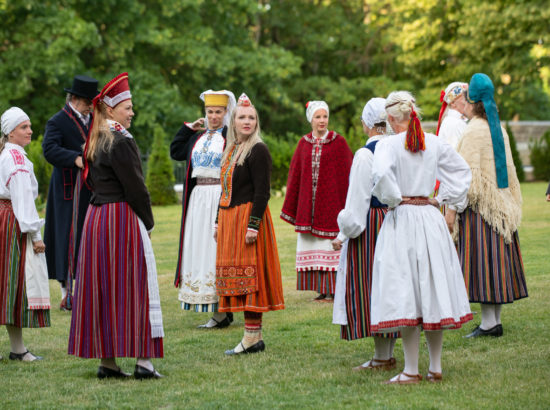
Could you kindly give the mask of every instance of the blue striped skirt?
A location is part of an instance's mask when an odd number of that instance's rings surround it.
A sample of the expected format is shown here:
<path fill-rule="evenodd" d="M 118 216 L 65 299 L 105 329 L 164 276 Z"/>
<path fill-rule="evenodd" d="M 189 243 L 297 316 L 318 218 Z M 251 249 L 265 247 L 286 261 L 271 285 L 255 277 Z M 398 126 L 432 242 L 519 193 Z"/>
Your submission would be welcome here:
<path fill-rule="evenodd" d="M 382 337 L 398 337 L 398 333 L 370 333 L 370 302 L 372 279 L 372 273 L 376 240 L 388 208 L 370 208 L 367 217 L 366 229 L 357 238 L 349 239 L 346 257 L 346 285 L 345 302 L 348 325 L 341 325 L 341 338 L 347 340 L 353 340 L 375 335 Z"/>
<path fill-rule="evenodd" d="M 511 243 L 507 244 L 502 236 L 497 233 L 479 214 L 468 207 L 460 216 L 459 225 L 459 232 L 458 253 L 470 302 L 475 303 L 506 304 L 528 296 L 525 276 L 521 253 L 518 232 L 514 232 Z"/>

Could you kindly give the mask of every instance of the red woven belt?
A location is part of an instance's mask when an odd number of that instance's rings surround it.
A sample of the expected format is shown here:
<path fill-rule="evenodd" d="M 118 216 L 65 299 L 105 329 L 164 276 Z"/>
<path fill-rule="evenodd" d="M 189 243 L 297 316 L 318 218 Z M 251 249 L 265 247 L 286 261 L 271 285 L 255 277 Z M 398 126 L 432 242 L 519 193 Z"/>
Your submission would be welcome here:
<path fill-rule="evenodd" d="M 220 179 L 218 178 L 197 178 L 197 185 L 219 185 L 220 183 Z"/>

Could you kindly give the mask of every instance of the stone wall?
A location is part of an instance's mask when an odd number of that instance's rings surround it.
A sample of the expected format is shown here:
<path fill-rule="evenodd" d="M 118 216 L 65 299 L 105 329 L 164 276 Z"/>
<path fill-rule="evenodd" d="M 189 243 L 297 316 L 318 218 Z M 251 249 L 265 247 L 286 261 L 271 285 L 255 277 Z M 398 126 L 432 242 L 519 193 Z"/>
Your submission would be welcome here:
<path fill-rule="evenodd" d="M 520 155 L 527 180 L 529 181 L 534 179 L 533 172 L 533 168 L 530 162 L 530 150 L 535 141 L 537 141 L 544 133 L 550 129 L 550 121 L 511 121 L 509 125 L 514 135 L 518 151 Z M 434 132 L 438 122 L 431 122 L 424 122 L 422 125 L 427 131 Z M 505 127 L 505 122 L 502 122 L 502 126 Z"/>

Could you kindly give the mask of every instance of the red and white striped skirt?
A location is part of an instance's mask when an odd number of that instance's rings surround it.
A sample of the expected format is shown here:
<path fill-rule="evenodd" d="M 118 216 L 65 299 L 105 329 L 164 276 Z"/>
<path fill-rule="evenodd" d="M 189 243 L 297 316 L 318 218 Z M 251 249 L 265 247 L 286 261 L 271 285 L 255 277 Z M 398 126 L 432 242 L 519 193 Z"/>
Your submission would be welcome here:
<path fill-rule="evenodd" d="M 151 327 L 149 317 L 149 303 L 146 261 L 137 216 L 126 202 L 104 204 L 100 206 L 89 205 L 81 238 L 76 274 L 74 302 L 69 341 L 68 353 L 83 358 L 137 357 L 154 358 L 163 356 L 163 338 L 151 338 Z"/>
<path fill-rule="evenodd" d="M 25 233 L 21 233 L 18 223 L 13 212 L 11 201 L 7 200 L 0 200 L 0 325 L 11 325 L 21 328 L 37 328 L 50 326 L 50 310 L 32 310 L 28 309 L 25 278 L 25 256 L 27 240 Z"/>

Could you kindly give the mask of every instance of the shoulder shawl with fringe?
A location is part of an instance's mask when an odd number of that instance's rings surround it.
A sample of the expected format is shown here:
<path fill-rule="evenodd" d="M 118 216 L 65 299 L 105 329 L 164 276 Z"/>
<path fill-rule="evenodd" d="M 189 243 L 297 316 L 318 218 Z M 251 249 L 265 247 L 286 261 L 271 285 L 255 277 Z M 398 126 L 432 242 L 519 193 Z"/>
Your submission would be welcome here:
<path fill-rule="evenodd" d="M 518 229 L 521 219 L 522 200 L 519 181 L 518 181 L 509 143 L 509 138 L 504 128 L 502 130 L 505 148 L 507 169 L 509 178 L 509 188 L 499 189 L 497 185 L 495 163 L 490 130 L 487 120 L 475 116 L 468 124 L 462 139 L 457 148 L 458 153 L 466 160 L 472 170 L 472 181 L 468 193 L 468 206 L 480 214 L 485 221 L 500 235 L 504 237 L 506 243 L 510 243 L 514 232 Z"/>

